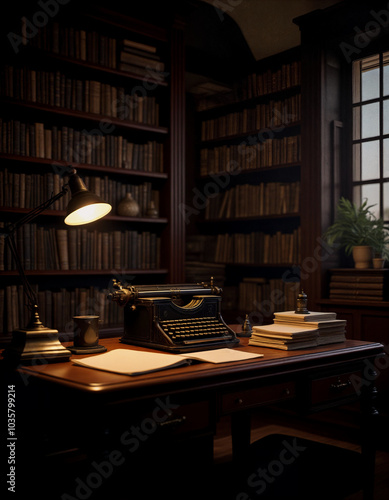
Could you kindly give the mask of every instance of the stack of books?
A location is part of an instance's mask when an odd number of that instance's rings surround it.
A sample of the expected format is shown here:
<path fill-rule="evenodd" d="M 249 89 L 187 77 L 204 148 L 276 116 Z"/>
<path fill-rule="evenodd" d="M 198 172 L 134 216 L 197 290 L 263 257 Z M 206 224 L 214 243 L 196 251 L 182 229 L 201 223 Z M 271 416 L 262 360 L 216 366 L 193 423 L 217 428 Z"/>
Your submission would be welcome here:
<path fill-rule="evenodd" d="M 331 271 L 330 290 L 330 299 L 346 300 L 381 301 L 389 300 L 389 269 L 335 269 Z"/>
<path fill-rule="evenodd" d="M 293 311 L 274 312 L 274 323 L 269 325 L 257 326 L 253 326 L 253 331 L 252 336 L 249 341 L 249 345 L 261 346 L 286 350 L 290 350 L 314 347 L 337 342 L 343 342 L 345 339 L 346 320 L 341 320 L 336 318 L 336 313 L 330 312 L 311 312 L 308 314 L 297 314 Z"/>
<path fill-rule="evenodd" d="M 125 39 L 122 44 L 120 55 L 120 60 L 119 69 L 123 71 L 127 71 L 143 77 L 148 76 L 163 80 L 164 78 L 163 72 L 165 71 L 165 66 L 158 55 L 156 47 L 154 46 Z"/>

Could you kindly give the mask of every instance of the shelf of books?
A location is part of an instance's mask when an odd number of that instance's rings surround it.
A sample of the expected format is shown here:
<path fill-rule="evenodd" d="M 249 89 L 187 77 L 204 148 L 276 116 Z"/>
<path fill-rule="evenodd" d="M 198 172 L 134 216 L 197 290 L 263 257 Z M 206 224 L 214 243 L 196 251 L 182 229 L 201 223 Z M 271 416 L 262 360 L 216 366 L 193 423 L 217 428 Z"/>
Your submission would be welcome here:
<path fill-rule="evenodd" d="M 106 294 L 112 276 L 125 282 L 165 282 L 169 274 L 169 256 L 181 229 L 171 226 L 171 211 L 160 198 L 167 195 L 174 203 L 177 195 L 173 180 L 176 167 L 171 160 L 170 148 L 177 144 L 172 120 L 179 118 L 181 110 L 171 110 L 170 102 L 172 93 L 171 75 L 179 63 L 171 61 L 172 39 L 167 28 L 155 27 L 100 7 L 76 14 L 69 5 L 31 37 L 21 12 L 14 31 L 21 34 L 22 44 L 3 46 L 4 60 L 0 74 L 0 99 L 3 107 L 0 116 L 0 227 L 5 227 L 61 190 L 70 166 L 76 169 L 88 188 L 112 205 L 113 211 L 102 221 L 80 228 L 68 229 L 63 223 L 68 194 L 30 223 L 25 225 L 14 235 L 22 263 L 39 298 L 42 323 L 64 332 L 73 315 L 99 312 L 102 329 L 122 323 L 121 312 L 107 301 Z M 7 338 L 14 328 L 25 327 L 26 317 L 17 272 L 5 239 L 0 238 L 0 274 L 2 278 L 0 309 L 0 335 Z M 134 200 L 135 212 L 128 216 L 118 209 L 120 202 L 129 196 Z"/>
<path fill-rule="evenodd" d="M 294 308 L 299 289 L 295 272 L 293 281 L 285 280 L 288 268 L 296 269 L 300 261 L 300 172 L 301 150 L 300 126 L 301 114 L 300 63 L 298 59 L 282 61 L 279 56 L 276 61 L 267 61 L 268 67 L 258 63 L 258 70 L 232 86 L 231 91 L 200 98 L 197 104 L 199 138 L 198 149 L 199 173 L 197 189 L 207 200 L 197 219 L 197 230 L 188 243 L 187 275 L 194 276 L 194 270 L 212 272 L 214 267 L 224 291 L 223 306 L 230 322 L 243 322 L 246 314 L 251 314 L 254 323 L 271 321 L 274 311 Z M 224 266 L 223 272 L 216 266 Z"/>
<path fill-rule="evenodd" d="M 378 303 L 386 303 L 389 299 L 389 270 L 384 268 L 380 269 L 376 269 L 370 268 L 366 269 L 344 268 L 330 269 L 329 299 L 333 301 L 338 301 L 347 302 L 351 301 L 367 303 L 371 305 Z"/>

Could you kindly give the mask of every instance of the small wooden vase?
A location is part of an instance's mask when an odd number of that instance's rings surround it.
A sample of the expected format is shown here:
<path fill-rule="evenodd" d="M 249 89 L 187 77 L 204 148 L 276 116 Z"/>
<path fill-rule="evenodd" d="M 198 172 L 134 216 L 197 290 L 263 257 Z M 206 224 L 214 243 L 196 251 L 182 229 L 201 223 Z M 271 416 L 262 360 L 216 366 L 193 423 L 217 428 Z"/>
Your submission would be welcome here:
<path fill-rule="evenodd" d="M 117 210 L 118 215 L 123 216 L 130 217 L 134 217 L 139 215 L 140 211 L 139 205 L 138 205 L 137 201 L 133 198 L 131 193 L 127 193 L 125 197 L 120 201 L 118 205 Z"/>

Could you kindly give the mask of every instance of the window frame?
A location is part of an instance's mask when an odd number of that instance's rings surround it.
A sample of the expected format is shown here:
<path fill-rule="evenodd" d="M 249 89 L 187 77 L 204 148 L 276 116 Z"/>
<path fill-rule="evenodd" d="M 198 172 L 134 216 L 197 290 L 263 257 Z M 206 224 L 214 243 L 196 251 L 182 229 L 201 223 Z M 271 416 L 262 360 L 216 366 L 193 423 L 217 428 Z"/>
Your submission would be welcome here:
<path fill-rule="evenodd" d="M 389 171 L 384 178 L 384 143 L 385 139 L 389 141 L 389 133 L 384 134 L 384 103 L 389 101 L 389 94 L 384 97 L 384 54 L 388 65 L 389 63 L 389 46 L 386 47 L 376 47 L 368 53 L 362 53 L 355 57 L 351 64 L 351 108 L 349 116 L 351 123 L 351 131 L 350 129 L 351 143 L 350 147 L 351 151 L 350 191 L 353 201 L 358 204 L 363 201 L 361 192 L 363 186 L 372 185 L 378 185 L 379 193 L 379 197 L 377 210 L 380 217 L 384 217 L 384 184 L 389 190 Z M 365 100 L 362 99 L 362 61 L 373 57 L 378 56 L 378 65 L 374 66 L 380 69 L 379 84 L 379 93 L 378 97 Z M 362 144 L 373 143 L 373 141 L 379 141 L 379 176 L 371 179 L 362 179 L 361 171 L 362 153 Z M 362 138 L 362 106 L 377 103 L 379 106 L 379 131 L 378 135 Z M 385 221 L 389 221 L 389 210 L 387 210 Z M 375 205 L 375 200 L 369 200 L 369 204 Z M 355 67 L 359 64 L 359 68 L 355 71 Z M 385 201 L 389 205 L 389 198 Z"/>

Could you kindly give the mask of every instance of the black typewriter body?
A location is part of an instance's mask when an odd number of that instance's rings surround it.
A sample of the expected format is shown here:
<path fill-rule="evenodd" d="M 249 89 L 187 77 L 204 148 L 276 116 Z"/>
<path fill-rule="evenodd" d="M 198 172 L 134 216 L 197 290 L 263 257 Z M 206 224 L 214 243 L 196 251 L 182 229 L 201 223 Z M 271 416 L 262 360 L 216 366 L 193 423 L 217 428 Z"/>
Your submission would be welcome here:
<path fill-rule="evenodd" d="M 226 325 L 221 315 L 221 289 L 204 285 L 167 285 L 130 287 L 124 288 L 115 284 L 118 289 L 111 298 L 124 306 L 124 333 L 121 339 L 123 343 L 134 344 L 176 353 L 180 353 L 236 346 L 239 342 L 234 331 Z"/>

